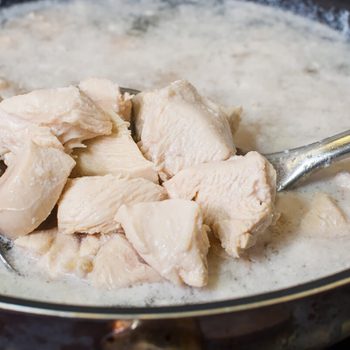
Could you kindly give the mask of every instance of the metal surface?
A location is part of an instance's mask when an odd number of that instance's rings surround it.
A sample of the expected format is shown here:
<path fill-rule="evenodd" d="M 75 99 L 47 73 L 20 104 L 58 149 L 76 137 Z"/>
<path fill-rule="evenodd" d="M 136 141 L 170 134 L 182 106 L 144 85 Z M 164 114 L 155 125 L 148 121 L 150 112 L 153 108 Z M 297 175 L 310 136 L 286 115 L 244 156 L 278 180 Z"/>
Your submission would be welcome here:
<path fill-rule="evenodd" d="M 292 349 L 320 349 L 333 344 L 347 337 L 350 333 L 350 285 L 341 289 L 337 289 L 299 300 L 262 308 L 230 313 L 223 315 L 215 315 L 196 318 L 141 321 L 136 321 L 132 319 L 125 321 L 89 321 L 4 312 L 0 312 L 0 349 L 25 350 L 37 349 L 44 350 L 94 350 L 149 349 L 227 350 L 234 350 L 267 349 L 271 350 Z"/>
<path fill-rule="evenodd" d="M 174 318 L 184 318 L 224 314 L 228 313 L 245 311 L 295 301 L 345 286 L 350 284 L 350 269 L 336 274 L 292 287 L 267 293 L 258 294 L 242 298 L 211 302 L 183 305 L 151 307 L 95 306 L 70 305 L 68 300 L 66 304 L 60 304 L 48 302 L 44 302 L 5 296 L 0 296 L 0 309 L 24 313 L 80 319 L 103 320 L 116 320 L 129 319 L 150 320 Z"/>
<path fill-rule="evenodd" d="M 0 236 L 0 262 L 10 271 L 14 273 L 18 273 L 17 271 L 9 261 L 6 256 L 6 252 L 8 244 L 5 240 L 5 239 Z"/>
<path fill-rule="evenodd" d="M 315 171 L 321 168 L 327 167 L 336 161 L 342 160 L 350 157 L 350 130 L 338 134 L 308 145 L 280 152 L 264 155 L 272 164 L 276 170 L 277 174 L 277 190 L 280 191 L 296 185 L 299 181 L 304 179 Z"/>

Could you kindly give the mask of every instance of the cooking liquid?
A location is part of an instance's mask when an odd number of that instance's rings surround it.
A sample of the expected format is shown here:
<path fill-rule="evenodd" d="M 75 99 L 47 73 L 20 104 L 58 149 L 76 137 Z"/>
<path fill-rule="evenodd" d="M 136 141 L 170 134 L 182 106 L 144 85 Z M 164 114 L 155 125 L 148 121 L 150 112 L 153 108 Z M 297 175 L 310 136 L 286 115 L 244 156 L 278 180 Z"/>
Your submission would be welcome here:
<path fill-rule="evenodd" d="M 0 12 L 0 75 L 14 84 L 8 87 L 3 84 L 0 95 L 10 95 L 16 91 L 67 85 L 88 77 L 105 77 L 125 86 L 142 89 L 164 86 L 177 79 L 187 79 L 197 87 L 201 93 L 225 105 L 242 106 L 244 111 L 241 125 L 235 139 L 238 146 L 244 149 L 254 149 L 265 153 L 302 145 L 350 128 L 350 46 L 342 34 L 315 22 L 271 7 L 238 1 L 226 1 L 214 6 L 211 2 L 171 6 L 162 1 L 91 1 L 74 0 L 69 2 L 39 2 L 11 7 Z M 277 208 L 282 214 L 278 223 L 263 235 L 256 246 L 242 259 L 228 258 L 214 241 L 209 256 L 209 285 L 202 289 L 175 286 L 168 283 L 149 284 L 113 291 L 103 291 L 92 288 L 85 282 L 69 276 L 59 281 L 50 281 L 21 250 L 13 249 L 9 252 L 10 257 L 26 277 L 17 277 L 0 265 L 0 294 L 65 303 L 109 305 L 155 305 L 193 303 L 226 299 L 270 291 L 294 285 L 350 268 L 350 224 L 341 232 L 331 232 L 327 235 L 307 234 L 300 229 L 300 222 L 315 192 L 329 193 L 350 220 L 350 186 L 341 186 L 333 179 L 336 172 L 350 170 L 350 162 L 343 162 L 314 176 L 313 180 L 298 189 L 278 195 Z"/>

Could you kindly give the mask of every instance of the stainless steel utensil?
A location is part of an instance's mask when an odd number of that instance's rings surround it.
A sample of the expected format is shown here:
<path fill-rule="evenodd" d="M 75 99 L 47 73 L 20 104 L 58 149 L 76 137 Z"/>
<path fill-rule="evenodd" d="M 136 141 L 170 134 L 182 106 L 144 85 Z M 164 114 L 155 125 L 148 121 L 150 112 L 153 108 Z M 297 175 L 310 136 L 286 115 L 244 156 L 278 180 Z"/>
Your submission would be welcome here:
<path fill-rule="evenodd" d="M 276 170 L 277 176 L 277 191 L 283 190 L 297 184 L 300 180 L 304 179 L 316 170 L 329 166 L 336 161 L 348 158 L 350 157 L 350 130 L 346 131 L 311 144 L 288 150 L 264 155 L 269 160 Z"/>
<path fill-rule="evenodd" d="M 7 244 L 6 240 L 0 236 L 0 260 L 2 264 L 4 264 L 5 267 L 12 272 L 18 273 L 18 272 L 9 261 L 6 256 Z"/>

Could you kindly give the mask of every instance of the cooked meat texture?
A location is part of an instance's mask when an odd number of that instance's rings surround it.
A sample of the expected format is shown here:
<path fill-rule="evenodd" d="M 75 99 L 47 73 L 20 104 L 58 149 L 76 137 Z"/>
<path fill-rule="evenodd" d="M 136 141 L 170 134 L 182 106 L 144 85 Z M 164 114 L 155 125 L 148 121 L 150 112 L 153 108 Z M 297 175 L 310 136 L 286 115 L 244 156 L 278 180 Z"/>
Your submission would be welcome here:
<path fill-rule="evenodd" d="M 0 110 L 0 159 L 4 160 L 7 165 L 13 153 L 20 153 L 26 141 L 31 140 L 39 146 L 46 147 L 52 147 L 63 150 L 63 146 L 55 136 L 51 132 L 49 128 L 37 126 L 19 118 L 8 114 Z"/>
<path fill-rule="evenodd" d="M 97 251 L 103 243 L 104 241 L 94 237 L 93 236 L 80 238 L 75 235 L 64 235 L 58 232 L 49 250 L 38 261 L 39 266 L 48 272 L 49 276 L 54 279 L 67 274 L 74 274 L 83 278 L 93 270 L 93 261 Z M 94 243 L 98 245 L 97 249 L 91 249 L 90 251 L 86 251 L 86 249 L 81 250 L 83 243 L 87 239 L 97 241 Z"/>
<path fill-rule="evenodd" d="M 311 202 L 309 210 L 304 216 L 301 222 L 300 231 L 305 235 L 317 238 L 332 238 L 350 234 L 350 225 L 347 221 L 346 216 L 331 197 L 325 193 L 320 192 L 315 194 Z"/>
<path fill-rule="evenodd" d="M 108 233 L 115 232 L 120 227 L 119 223 L 115 220 L 115 215 L 122 204 L 129 204 L 141 202 L 154 201 L 162 200 L 166 198 L 166 191 L 160 186 L 141 178 L 135 179 L 121 179 L 115 176 L 109 175 L 104 176 L 85 177 L 69 180 L 58 206 L 58 225 L 60 232 L 67 234 L 80 233 Z"/>
<path fill-rule="evenodd" d="M 56 237 L 57 233 L 57 227 L 49 230 L 35 231 L 33 233 L 23 236 L 17 238 L 14 242 L 15 246 L 18 246 L 27 250 L 34 255 L 41 256 L 48 252 L 54 241 Z"/>
<path fill-rule="evenodd" d="M 131 286 L 139 283 L 148 282 L 150 283 L 160 281 L 161 277 L 156 271 L 145 263 L 127 240 L 124 235 L 117 234 L 109 235 L 64 235 L 58 232 L 57 228 L 44 231 L 36 231 L 28 235 L 19 238 L 14 241 L 15 246 L 24 249 L 37 259 L 37 263 L 53 280 L 67 274 L 72 274 L 82 278 L 87 278 L 95 287 L 103 289 L 114 289 Z"/>
<path fill-rule="evenodd" d="M 239 258 L 241 251 L 254 245 L 257 237 L 263 231 L 272 223 L 274 211 L 275 187 L 275 171 L 269 162 L 257 152 L 251 152 L 244 156 L 235 156 L 228 160 L 203 164 L 181 171 L 170 180 L 163 184 L 169 193 L 170 198 L 181 198 L 194 200 L 202 207 L 204 218 L 204 222 L 210 226 L 217 237 L 221 240 L 221 244 L 228 254 Z"/>
<path fill-rule="evenodd" d="M 59 232 L 57 228 L 41 231 L 36 231 L 28 235 L 19 238 L 14 241 L 15 246 L 23 248 L 38 259 L 37 264 L 54 279 L 66 274 L 74 274 L 83 278 L 92 271 L 95 257 L 100 247 L 109 240 L 109 236 L 91 235 L 80 236 L 74 235 L 64 235 Z"/>
<path fill-rule="evenodd" d="M 77 177 L 86 176 L 101 176 L 110 174 L 127 178 L 137 178 L 141 177 L 158 184 L 158 176 L 154 168 L 153 164 L 145 159 L 130 135 L 129 131 L 125 131 L 121 130 L 120 132 L 86 141 L 87 148 L 77 149 L 74 153 L 76 161 L 76 166 L 73 172 L 73 176 Z"/>
<path fill-rule="evenodd" d="M 91 99 L 81 92 L 76 87 L 70 86 L 63 88 L 40 90 L 33 91 L 27 94 L 14 96 L 3 100 L 0 104 L 0 110 L 7 112 L 9 114 L 36 124 L 40 126 L 44 126 L 49 127 L 52 132 L 60 141 L 65 147 L 68 152 L 75 147 L 82 147 L 81 141 L 101 135 L 111 134 L 112 123 L 109 116 L 93 103 Z"/>
<path fill-rule="evenodd" d="M 111 81 L 106 79 L 91 78 L 80 82 L 79 86 L 80 90 L 84 92 L 88 96 L 102 109 L 108 113 L 112 112 L 117 114 L 122 117 L 126 121 L 130 121 L 131 115 L 132 105 L 131 100 L 131 96 L 127 94 L 121 94 L 119 86 Z"/>
<path fill-rule="evenodd" d="M 98 252 L 94 261 L 92 272 L 88 276 L 88 278 L 94 287 L 105 289 L 116 289 L 131 286 L 142 283 L 149 283 L 161 281 L 161 278 L 157 272 L 151 267 L 146 264 L 140 257 L 135 250 L 127 240 L 124 235 L 116 234 L 111 236 L 110 240 L 105 244 L 101 248 Z"/>
<path fill-rule="evenodd" d="M 209 245 L 207 234 L 207 227 L 202 224 L 202 217 L 199 207 L 195 202 L 175 199 L 158 202 L 140 203 L 125 205 L 122 206 L 117 213 L 116 220 L 121 222 L 123 228 L 126 236 L 136 250 L 144 260 L 164 277 L 177 284 L 185 283 L 191 286 L 201 287 L 207 284 L 208 277 L 207 264 L 207 256 Z"/>
<path fill-rule="evenodd" d="M 195 88 L 189 83 L 185 81 L 177 81 L 162 89 L 140 93 L 133 98 L 136 134 L 140 147 L 146 158 L 153 162 L 162 179 L 166 179 L 176 174 L 182 169 L 202 163 L 227 159 L 236 153 L 228 120 L 228 116 L 220 106 L 200 96 Z"/>
<path fill-rule="evenodd" d="M 37 126 L 10 116 L 2 112 L 0 116 L 0 153 L 7 166 L 5 173 L 0 177 L 0 232 L 9 238 L 13 239 L 31 232 L 41 224 L 48 216 L 56 204 L 71 171 L 75 164 L 74 160 L 64 152 L 62 146 L 55 136 L 51 134 L 48 128 Z"/>
<path fill-rule="evenodd" d="M 158 176 L 152 163 L 145 159 L 138 147 L 132 138 L 128 127 L 128 123 L 124 122 L 118 115 L 110 115 L 113 122 L 113 130 L 111 135 L 98 137 L 85 142 L 86 148 L 76 149 L 73 156 L 76 160 L 76 166 L 73 172 L 73 176 L 79 177 L 84 176 L 101 176 L 109 174 L 130 178 L 136 178 L 141 177 L 156 183 L 158 183 Z"/>
<path fill-rule="evenodd" d="M 58 200 L 69 175 L 74 165 L 74 160 L 62 151 L 55 148 L 43 148 L 29 141 L 20 153 L 14 155 L 5 172 L 0 179 L 0 232 L 9 238 L 13 239 L 31 232 L 43 222 L 48 216 Z"/>

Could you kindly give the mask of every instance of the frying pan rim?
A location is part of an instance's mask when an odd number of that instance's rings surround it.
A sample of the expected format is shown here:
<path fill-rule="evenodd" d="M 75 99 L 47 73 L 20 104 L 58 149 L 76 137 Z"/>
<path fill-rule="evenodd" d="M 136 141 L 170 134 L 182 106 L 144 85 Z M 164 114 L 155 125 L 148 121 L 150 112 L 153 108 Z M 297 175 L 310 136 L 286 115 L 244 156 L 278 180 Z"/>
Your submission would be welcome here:
<path fill-rule="evenodd" d="M 181 305 L 150 307 L 129 307 L 107 306 L 89 306 L 58 303 L 38 301 L 29 299 L 8 296 L 0 294 L 0 310 L 34 314 L 44 316 L 50 316 L 85 319 L 97 319 L 101 320 L 114 319 L 149 319 L 195 317 L 250 310 L 293 301 L 329 291 L 350 284 L 350 268 L 340 272 L 311 281 L 306 282 L 295 286 L 278 290 L 245 297 L 211 302 L 200 303 L 188 305 Z M 0 7 L 8 3 L 0 1 Z"/>
<path fill-rule="evenodd" d="M 157 306 L 142 307 L 136 306 L 132 307 L 110 306 L 95 306 L 77 305 L 39 301 L 3 295 L 0 295 L 0 310 L 34 314 L 44 316 L 51 316 L 84 319 L 96 319 L 100 320 L 117 319 L 155 319 L 192 317 L 205 316 L 250 310 L 293 301 L 329 291 L 350 284 L 350 268 L 337 273 L 291 287 L 269 292 L 244 297 L 225 300 L 185 305 Z"/>

